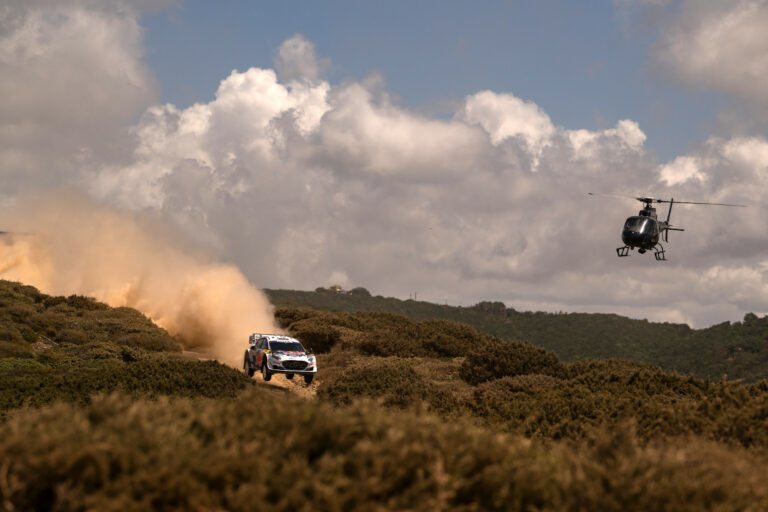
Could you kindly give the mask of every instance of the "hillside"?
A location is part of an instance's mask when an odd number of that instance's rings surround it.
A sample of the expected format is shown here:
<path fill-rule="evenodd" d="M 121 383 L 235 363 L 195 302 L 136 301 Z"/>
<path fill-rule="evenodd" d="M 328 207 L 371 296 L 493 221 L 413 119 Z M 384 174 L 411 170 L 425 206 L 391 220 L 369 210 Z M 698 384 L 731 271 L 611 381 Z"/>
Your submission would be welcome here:
<path fill-rule="evenodd" d="M 0 280 L 0 417 L 9 410 L 24 406 L 39 406 L 62 400 L 77 403 L 88 403 L 92 394 L 119 391 L 140 396 L 174 395 L 181 396 L 232 397 L 250 383 L 242 374 L 214 361 L 199 362 L 184 357 L 177 342 L 138 311 L 130 308 L 112 308 L 91 298 L 74 295 L 67 297 L 45 295 L 31 286 Z"/>
<path fill-rule="evenodd" d="M 264 290 L 275 306 L 301 306 L 337 312 L 371 311 L 393 313 L 415 320 L 442 319 L 469 325 L 481 333 L 528 342 L 551 351 L 565 361 L 595 358 L 613 358 L 643 362 L 671 370 L 703 377 L 754 380 L 768 377 L 768 318 L 747 314 L 742 322 L 720 324 L 709 328 L 695 330 L 684 324 L 658 323 L 632 319 L 612 314 L 520 312 L 498 302 L 483 302 L 471 307 L 457 307 L 410 300 L 372 296 L 362 288 L 351 294 L 339 294 L 326 289 L 316 291 Z"/>
<path fill-rule="evenodd" d="M 320 371 L 312 394 L 299 396 L 270 385 L 288 382 L 278 374 L 268 384 L 212 361 L 187 360 L 169 335 L 135 310 L 109 307 L 83 296 L 50 297 L 22 284 L 0 281 L 0 348 L 0 504 L 4 510 L 399 510 L 474 511 L 485 510 L 724 511 L 763 510 L 768 503 L 768 487 L 763 476 L 768 469 L 768 381 L 746 384 L 682 376 L 639 362 L 591 359 L 569 362 L 533 345 L 484 334 L 467 325 L 439 319 L 416 320 L 386 312 L 339 312 L 301 307 L 277 307 L 275 319 L 317 353 Z"/>

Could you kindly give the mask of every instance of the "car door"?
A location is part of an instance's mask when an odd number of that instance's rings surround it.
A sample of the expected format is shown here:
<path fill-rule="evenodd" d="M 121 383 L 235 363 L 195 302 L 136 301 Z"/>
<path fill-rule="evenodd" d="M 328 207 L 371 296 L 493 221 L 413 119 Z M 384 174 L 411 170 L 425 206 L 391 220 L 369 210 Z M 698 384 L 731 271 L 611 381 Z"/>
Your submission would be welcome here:
<path fill-rule="evenodd" d="M 257 342 L 256 347 L 256 360 L 255 364 L 260 370 L 262 362 L 264 355 L 264 350 L 266 347 L 266 339 L 262 339 Z"/>

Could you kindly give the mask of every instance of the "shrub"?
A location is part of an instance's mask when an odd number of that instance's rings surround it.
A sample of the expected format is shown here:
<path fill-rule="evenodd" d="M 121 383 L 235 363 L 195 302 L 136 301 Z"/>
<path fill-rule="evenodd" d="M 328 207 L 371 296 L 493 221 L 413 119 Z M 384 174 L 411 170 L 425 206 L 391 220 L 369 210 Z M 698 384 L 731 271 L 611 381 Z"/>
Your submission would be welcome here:
<path fill-rule="evenodd" d="M 356 337 L 352 338 L 349 346 L 353 347 L 362 354 L 369 356 L 389 357 L 387 356 L 410 357 L 418 356 L 424 354 L 423 348 L 418 342 L 419 340 L 407 335 L 403 335 L 391 331 L 380 330 L 359 333 Z"/>
<path fill-rule="evenodd" d="M 16 344 L 23 344 L 25 340 L 19 332 L 14 326 L 7 326 L 9 327 L 0 326 L 0 342 L 4 342 Z"/>
<path fill-rule="evenodd" d="M 303 320 L 321 315 L 321 312 L 306 308 L 282 307 L 275 309 L 275 317 L 282 328 L 290 328 L 293 323 Z"/>
<path fill-rule="evenodd" d="M 34 286 L 24 285 L 17 283 L 13 286 L 13 290 L 17 293 L 31 299 L 33 303 L 38 303 L 42 301 L 44 297 Z"/>
<path fill-rule="evenodd" d="M 62 296 L 48 296 L 42 301 L 45 308 L 49 308 L 54 307 L 60 304 L 67 302 L 67 298 Z"/>
<path fill-rule="evenodd" d="M 136 359 L 136 353 L 113 352 L 107 346 L 95 344 L 70 347 L 66 352 L 70 359 L 45 357 L 41 359 L 47 363 L 33 367 L 17 366 L 14 371 L 0 371 L 0 412 L 25 406 L 41 406 L 56 401 L 65 401 L 83 404 L 88 403 L 94 393 L 120 391 L 137 395 L 168 395 L 192 397 L 231 398 L 253 382 L 245 374 L 214 361 L 165 360 L 153 358 Z M 133 361 L 126 363 L 126 359 Z"/>
<path fill-rule="evenodd" d="M 38 336 L 28 325 L 23 324 L 17 326 L 19 332 L 23 338 L 27 343 L 34 343 L 38 340 Z"/>
<path fill-rule="evenodd" d="M 306 340 L 309 345 L 313 342 L 317 344 L 314 350 L 327 351 L 332 346 L 339 344 L 345 349 L 351 349 L 365 355 L 385 357 L 391 356 L 410 357 L 459 357 L 464 356 L 481 343 L 481 337 L 472 327 L 444 320 L 431 320 L 417 322 L 399 315 L 377 312 L 335 313 L 315 311 L 306 309 L 285 307 L 276 310 L 276 318 L 282 326 L 291 330 L 299 339 Z"/>
<path fill-rule="evenodd" d="M 366 288 L 362 287 L 356 287 L 349 291 L 349 294 L 358 296 L 371 297 L 370 293 Z"/>
<path fill-rule="evenodd" d="M 33 353 L 27 344 L 22 342 L 0 341 L 0 358 L 29 358 L 33 357 Z"/>
<path fill-rule="evenodd" d="M 76 309 L 89 311 L 110 309 L 108 308 L 110 307 L 103 303 L 97 301 L 93 298 L 80 295 L 70 295 L 66 300 L 67 305 Z"/>
<path fill-rule="evenodd" d="M 150 351 L 157 351 L 178 352 L 182 351 L 181 345 L 166 333 L 158 330 L 158 332 L 144 333 L 134 333 L 121 336 L 117 339 L 117 344 L 125 346 L 138 348 Z"/>
<path fill-rule="evenodd" d="M 83 330 L 79 329 L 63 329 L 57 333 L 55 340 L 59 343 L 71 343 L 77 345 L 84 344 L 88 342 L 88 338 L 86 334 Z"/>
<path fill-rule="evenodd" d="M 474 385 L 490 380 L 508 376 L 539 374 L 562 378 L 567 376 L 566 367 L 551 353 L 523 342 L 507 341 L 496 338 L 487 338 L 486 343 L 468 355 L 460 369 L 460 375 L 463 380 Z"/>
<path fill-rule="evenodd" d="M 97 342 L 95 343 L 87 343 L 64 347 L 61 351 L 67 355 L 82 360 L 107 359 L 122 359 L 122 354 L 119 346 L 112 343 Z"/>
<path fill-rule="evenodd" d="M 292 323 L 291 332 L 298 339 L 307 347 L 318 353 L 326 353 L 341 340 L 341 336 L 338 328 L 323 322 L 319 322 L 314 319 L 307 319 Z"/>
<path fill-rule="evenodd" d="M 476 330 L 466 325 L 456 323 L 444 320 L 430 320 L 420 323 L 425 332 L 423 345 L 429 355 L 434 355 L 438 357 L 463 357 L 467 355 L 481 344 L 482 337 L 478 334 Z"/>
<path fill-rule="evenodd" d="M 445 424 L 428 415 L 407 412 L 386 412 L 368 403 L 341 409 L 284 396 L 279 399 L 264 389 L 255 389 L 234 400 L 136 400 L 120 395 L 101 396 L 85 408 L 61 403 L 45 409 L 20 411 L 0 426 L 0 458 L 3 462 L 2 502 L 7 510 L 300 510 L 425 510 L 466 512 L 482 510 L 599 510 L 608 512 L 662 510 L 678 512 L 760 510 L 768 500 L 768 488 L 764 481 L 768 466 L 765 458 L 744 449 L 729 447 L 694 438 L 677 438 L 644 445 L 629 424 L 599 431 L 581 443 L 539 442 L 476 427 L 463 420 Z"/>
<path fill-rule="evenodd" d="M 350 404 L 353 400 L 363 397 L 380 399 L 385 406 L 406 407 L 426 398 L 429 392 L 429 383 L 419 376 L 407 362 L 394 358 L 389 359 L 364 360 L 346 368 L 332 379 L 324 380 L 318 392 L 318 396 L 322 399 L 337 404 Z"/>
<path fill-rule="evenodd" d="M 487 390 L 493 389 L 496 392 L 506 395 L 510 393 L 532 393 L 549 391 L 556 387 L 562 380 L 548 375 L 538 374 L 527 374 L 511 377 L 504 377 L 480 384 Z"/>
<path fill-rule="evenodd" d="M 497 301 L 481 301 L 470 308 L 477 311 L 489 313 L 502 313 L 506 312 L 506 306 L 503 302 Z"/>

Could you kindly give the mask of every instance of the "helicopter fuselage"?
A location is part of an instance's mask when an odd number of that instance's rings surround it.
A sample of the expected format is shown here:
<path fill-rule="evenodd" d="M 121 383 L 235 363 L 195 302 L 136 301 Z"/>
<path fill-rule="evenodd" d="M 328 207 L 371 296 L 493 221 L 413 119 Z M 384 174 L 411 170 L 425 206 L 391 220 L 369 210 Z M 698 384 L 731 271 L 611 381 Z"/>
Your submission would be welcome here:
<path fill-rule="evenodd" d="M 659 242 L 660 234 L 669 226 L 668 222 L 661 221 L 657 220 L 656 209 L 651 207 L 647 207 L 640 211 L 638 215 L 627 218 L 623 227 L 621 235 L 622 240 L 629 248 L 639 248 L 641 253 L 654 248 Z"/>

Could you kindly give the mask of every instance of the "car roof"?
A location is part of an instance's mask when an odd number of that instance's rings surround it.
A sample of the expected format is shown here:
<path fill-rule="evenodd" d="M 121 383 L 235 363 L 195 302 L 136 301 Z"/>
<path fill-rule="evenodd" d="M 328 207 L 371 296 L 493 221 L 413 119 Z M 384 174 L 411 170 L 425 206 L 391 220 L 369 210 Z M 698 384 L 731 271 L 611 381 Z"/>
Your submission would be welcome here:
<path fill-rule="evenodd" d="M 283 335 L 267 334 L 260 334 L 254 333 L 251 337 L 252 340 L 259 340 L 265 338 L 269 341 L 272 342 L 278 341 L 283 342 L 292 342 L 301 343 L 294 338 L 287 336 Z"/>

